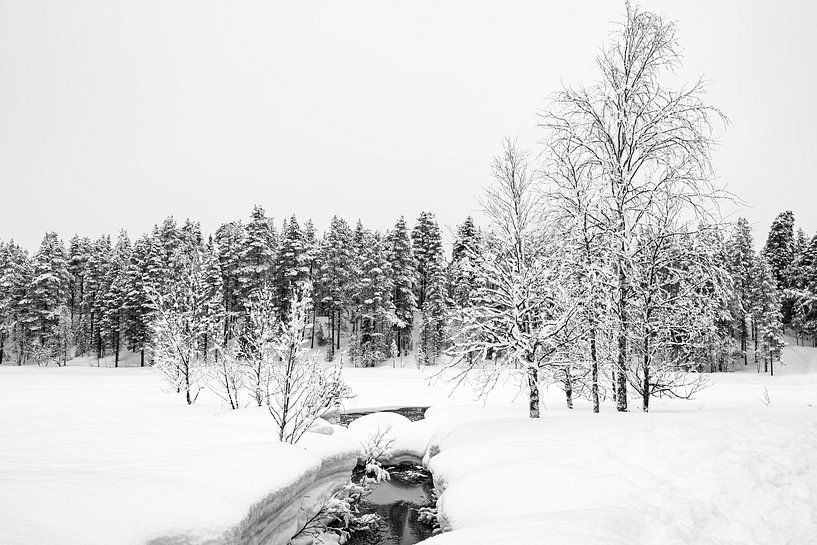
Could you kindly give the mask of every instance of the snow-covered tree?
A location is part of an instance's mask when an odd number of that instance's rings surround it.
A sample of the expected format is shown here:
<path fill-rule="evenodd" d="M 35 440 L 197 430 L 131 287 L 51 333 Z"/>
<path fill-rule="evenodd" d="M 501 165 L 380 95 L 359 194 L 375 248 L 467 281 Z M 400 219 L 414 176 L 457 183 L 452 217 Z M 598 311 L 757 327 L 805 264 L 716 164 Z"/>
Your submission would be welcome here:
<path fill-rule="evenodd" d="M 485 394 L 508 372 L 521 372 L 529 398 L 529 413 L 532 418 L 538 418 L 540 410 L 539 391 L 540 369 L 545 366 L 563 341 L 560 335 L 568 326 L 572 310 L 566 307 L 566 302 L 551 253 L 541 216 L 542 206 L 526 156 L 512 140 L 506 140 L 502 153 L 493 163 L 493 184 L 488 189 L 482 204 L 485 214 L 491 221 L 491 232 L 485 244 L 484 256 L 477 267 L 478 285 L 471 306 L 456 310 L 456 327 L 449 352 L 452 357 L 450 366 L 456 373 L 455 380 L 464 381 L 476 375 Z"/>
<path fill-rule="evenodd" d="M 222 294 L 211 290 L 207 283 L 207 270 L 202 250 L 198 250 L 184 257 L 181 263 L 183 273 L 174 283 L 169 284 L 164 294 L 154 287 L 149 288 L 149 293 L 156 311 L 151 328 L 151 345 L 154 366 L 177 392 L 184 393 L 186 402 L 191 405 L 196 399 L 205 384 L 205 352 L 203 340 L 213 326 L 212 309 L 221 307 Z"/>
<path fill-rule="evenodd" d="M 26 250 L 12 241 L 5 243 L 0 243 L 0 364 L 4 360 L 7 347 L 12 347 L 17 352 L 17 362 L 20 366 L 25 358 L 30 335 L 26 325 L 28 309 L 24 302 L 31 283 L 33 272 L 31 261 Z"/>
<path fill-rule="evenodd" d="M 66 251 L 56 232 L 48 232 L 44 237 L 39 250 L 33 259 L 33 276 L 23 304 L 28 307 L 25 320 L 28 331 L 44 345 L 54 333 L 54 329 L 59 322 L 61 308 L 67 299 L 70 280 Z"/>
<path fill-rule="evenodd" d="M 550 145 L 570 151 L 575 165 L 586 171 L 584 176 L 593 182 L 595 216 L 604 232 L 606 257 L 615 274 L 610 296 L 615 306 L 616 353 L 615 358 L 617 410 L 627 411 L 627 369 L 632 361 L 630 343 L 632 324 L 629 320 L 635 259 L 639 246 L 635 240 L 641 224 L 651 218 L 657 203 L 670 198 L 682 206 L 686 215 L 709 221 L 711 201 L 721 195 L 713 185 L 710 159 L 714 138 L 714 121 L 722 117 L 719 111 L 704 102 L 705 85 L 702 80 L 677 90 L 663 84 L 663 77 L 681 65 L 676 24 L 628 3 L 624 21 L 597 57 L 601 77 L 591 85 L 565 89 L 555 95 L 542 120 Z"/>
<path fill-rule="evenodd" d="M 387 237 L 387 243 L 389 247 L 388 258 L 392 276 L 393 290 L 392 300 L 394 305 L 394 312 L 397 320 L 395 324 L 396 336 L 396 357 L 408 352 L 415 311 L 418 307 L 415 293 L 416 271 L 409 233 L 404 217 L 401 216 Z"/>
<path fill-rule="evenodd" d="M 246 298 L 266 284 L 273 285 L 274 281 L 274 271 L 277 246 L 277 235 L 271 219 L 266 217 L 264 210 L 261 206 L 255 206 L 252 212 L 250 221 L 245 227 L 245 233 L 241 258 L 241 267 L 239 273 L 239 280 L 243 296 Z"/>
<path fill-rule="evenodd" d="M 264 399 L 263 389 L 269 378 L 274 338 L 279 322 L 279 317 L 275 290 L 272 286 L 265 284 L 255 291 L 245 302 L 246 316 L 240 328 L 240 340 L 242 356 L 241 363 L 243 367 L 246 385 L 251 391 L 258 406 L 262 406 Z"/>
<path fill-rule="evenodd" d="M 242 264 L 242 254 L 245 230 L 241 222 L 231 222 L 221 225 L 214 234 L 214 244 L 222 276 L 222 282 L 224 298 L 223 303 L 224 309 L 223 344 L 228 344 L 229 336 L 234 330 L 233 326 L 238 319 L 242 310 L 242 294 L 240 280 L 240 272 Z"/>
<path fill-rule="evenodd" d="M 320 416 L 331 408 L 339 406 L 350 394 L 350 390 L 344 382 L 338 365 L 322 363 L 315 358 L 307 357 L 303 339 L 304 331 L 307 326 L 311 302 L 308 293 L 308 288 L 293 291 L 290 310 L 275 332 L 272 347 L 276 360 L 269 368 L 270 372 L 264 383 L 264 400 L 277 428 L 279 440 L 295 444 Z"/>
<path fill-rule="evenodd" d="M 372 366 L 388 358 L 390 350 L 392 328 L 397 323 L 392 298 L 394 290 L 390 263 L 387 258 L 386 244 L 379 232 L 368 231 L 365 235 L 365 240 L 362 247 L 361 262 L 355 284 L 356 290 L 354 298 L 358 303 L 357 316 L 358 325 L 350 341 L 350 357 L 355 365 Z"/>
<path fill-rule="evenodd" d="M 449 306 L 446 295 L 447 289 L 447 279 L 445 265 L 440 255 L 435 262 L 425 263 L 428 274 L 425 302 L 422 307 L 422 322 L 420 327 L 418 352 L 417 356 L 418 362 L 428 365 L 436 364 L 446 347 Z"/>
<path fill-rule="evenodd" d="M 744 218 L 738 218 L 733 234 L 728 243 L 727 251 L 728 255 L 728 266 L 731 273 L 736 296 L 738 319 L 738 329 L 740 333 L 740 344 L 744 360 L 744 364 L 748 364 L 747 349 L 749 311 L 752 305 L 750 297 L 751 297 L 755 281 L 754 275 L 756 264 L 756 258 L 752 233 L 748 221 Z"/>
<path fill-rule="evenodd" d="M 449 295 L 454 304 L 460 307 L 466 306 L 470 300 L 470 296 L 476 285 L 475 264 L 479 259 L 481 235 L 472 217 L 468 216 L 464 222 L 458 227 L 452 250 L 452 259 L 449 268 L 449 278 L 450 284 Z"/>
<path fill-rule="evenodd" d="M 279 290 L 279 297 L 281 312 L 286 313 L 289 307 L 291 294 L 309 280 L 309 257 L 307 253 L 307 246 L 303 232 L 300 227 L 294 214 L 282 230 L 280 243 L 278 250 L 275 270 L 276 274 L 276 283 Z"/>
<path fill-rule="evenodd" d="M 777 216 L 772 223 L 766 243 L 763 250 L 764 255 L 772 271 L 777 286 L 781 289 L 786 289 L 788 285 L 788 269 L 795 258 L 794 216 L 792 211 L 784 211 Z"/>
<path fill-rule="evenodd" d="M 329 316 L 329 323 L 330 357 L 340 346 L 340 330 L 342 317 L 348 310 L 354 271 L 355 259 L 352 243 L 352 232 L 347 222 L 338 216 L 334 216 L 331 221 L 329 229 L 324 237 L 320 246 L 315 286 L 316 297 L 320 298 L 318 306 L 322 307 Z"/>
<path fill-rule="evenodd" d="M 429 268 L 429 264 L 435 264 L 443 255 L 442 238 L 439 226 L 432 212 L 422 211 L 419 216 L 411 234 L 414 255 L 417 274 L 416 293 L 417 304 L 421 309 L 425 302 L 430 276 L 434 271 Z"/>
<path fill-rule="evenodd" d="M 768 260 L 767 254 L 765 252 L 756 263 L 754 274 L 756 279 L 753 296 L 753 307 L 752 311 L 757 329 L 756 337 L 755 360 L 759 373 L 760 371 L 760 363 L 763 362 L 764 372 L 769 371 L 770 364 L 772 375 L 774 371 L 774 362 L 779 361 L 784 347 L 782 318 L 780 303 L 780 293 L 777 286 L 775 268 Z"/>

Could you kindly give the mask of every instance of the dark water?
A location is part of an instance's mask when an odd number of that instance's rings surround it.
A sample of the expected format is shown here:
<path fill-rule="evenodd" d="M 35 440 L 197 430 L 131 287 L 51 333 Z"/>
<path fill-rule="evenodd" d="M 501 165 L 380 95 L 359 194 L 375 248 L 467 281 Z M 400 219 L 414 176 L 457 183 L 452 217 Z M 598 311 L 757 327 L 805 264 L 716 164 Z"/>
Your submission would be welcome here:
<path fill-rule="evenodd" d="M 423 420 L 426 407 L 404 407 L 402 408 L 378 410 L 373 410 L 358 412 L 341 413 L 336 417 L 338 422 L 342 425 L 346 426 L 353 421 L 362 416 L 376 412 L 391 412 L 403 415 L 411 421 Z"/>
<path fill-rule="evenodd" d="M 432 493 L 433 487 L 431 475 L 420 467 L 410 466 L 388 467 L 392 480 L 368 485 L 372 492 L 361 501 L 358 507 L 361 514 L 375 513 L 381 517 L 381 524 L 377 532 L 365 532 L 354 534 L 347 543 L 351 545 L 412 545 L 431 536 L 433 531 L 430 525 L 418 521 L 418 508 L 432 505 Z M 356 483 L 362 478 L 362 474 L 354 477 Z"/>
<path fill-rule="evenodd" d="M 360 514 L 368 514 L 373 513 L 379 515 L 381 522 L 379 531 L 354 533 L 346 544 L 351 545 L 412 545 L 431 536 L 433 532 L 431 525 L 418 521 L 418 511 L 420 507 L 433 506 L 432 492 L 433 484 L 431 474 L 418 466 L 397 466 L 387 468 L 391 476 L 389 481 L 366 485 L 371 489 L 371 493 L 362 499 L 358 507 Z M 423 420 L 426 407 L 404 407 L 395 409 L 340 414 L 337 421 L 345 426 L 360 417 L 373 412 L 392 412 L 400 414 L 412 421 Z M 359 484 L 363 477 L 362 472 L 358 472 L 352 478 Z"/>

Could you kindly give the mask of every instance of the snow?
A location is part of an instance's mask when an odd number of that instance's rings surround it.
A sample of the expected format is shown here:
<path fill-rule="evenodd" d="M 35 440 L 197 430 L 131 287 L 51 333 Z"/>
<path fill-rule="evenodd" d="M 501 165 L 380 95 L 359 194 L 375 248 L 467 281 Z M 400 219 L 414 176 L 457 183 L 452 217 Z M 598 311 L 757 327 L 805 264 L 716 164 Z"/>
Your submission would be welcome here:
<path fill-rule="evenodd" d="M 817 349 L 789 346 L 775 377 L 756 374 L 754 366 L 737 373 L 713 375 L 713 385 L 692 402 L 658 400 L 647 415 L 636 411 L 619 415 L 608 409 L 597 416 L 585 410 L 549 410 L 537 421 L 498 412 L 470 414 L 456 407 L 430 410 L 430 417 L 448 422 L 437 429 L 429 444 L 427 461 L 439 493 L 438 508 L 442 527 L 452 531 L 427 541 L 431 545 L 514 543 L 557 543 L 561 545 L 597 543 L 661 544 L 691 544 L 712 543 L 763 544 L 810 543 L 817 534 L 817 382 Z M 559 396 L 551 390 L 545 402 L 555 407 Z M 772 402 L 767 406 L 760 398 L 768 390 Z"/>
<path fill-rule="evenodd" d="M 163 393 L 161 381 L 151 369 L 61 368 L 18 367 L 3 365 L 0 370 L 0 512 L 3 545 L 76 544 L 139 544 L 173 537 L 190 544 L 233 535 L 272 535 L 272 543 L 286 543 L 285 534 L 292 535 L 298 523 L 332 487 L 343 483 L 357 460 L 358 446 L 354 442 L 311 433 L 300 446 L 278 443 L 269 416 L 264 409 L 224 410 L 215 403 L 204 402 L 188 407 L 179 396 Z"/>
<path fill-rule="evenodd" d="M 655 399 L 649 414 L 642 414 L 635 399 L 628 414 L 615 413 L 608 399 L 599 415 L 591 414 L 588 402 L 579 399 L 573 412 L 564 408 L 563 394 L 555 387 L 542 392 L 546 408 L 537 422 L 527 418 L 526 400 L 513 382 L 500 385 L 484 406 L 465 388 L 453 392 L 434 368 L 344 368 L 344 376 L 356 395 L 346 406 L 350 410 L 429 406 L 425 420 L 414 422 L 392 412 L 364 416 L 346 428 L 320 420 L 299 446 L 278 444 L 267 411 L 251 407 L 229 412 L 207 393 L 190 408 L 177 395 L 162 392 L 162 384 L 151 368 L 109 368 L 84 365 L 55 368 L 0 366 L 0 525 L 3 545 L 164 543 L 174 539 L 190 544 L 239 536 L 249 542 L 284 544 L 310 508 L 347 477 L 372 432 L 386 426 L 395 439 L 391 462 L 424 460 L 434 476 L 441 524 L 448 531 L 427 541 L 431 545 L 516 543 L 535 544 L 799 544 L 813 542 L 817 529 L 817 348 L 796 346 L 790 338 L 783 364 L 776 366 L 774 377 L 757 373 L 752 363 L 731 373 L 711 375 L 713 385 L 691 401 Z"/>

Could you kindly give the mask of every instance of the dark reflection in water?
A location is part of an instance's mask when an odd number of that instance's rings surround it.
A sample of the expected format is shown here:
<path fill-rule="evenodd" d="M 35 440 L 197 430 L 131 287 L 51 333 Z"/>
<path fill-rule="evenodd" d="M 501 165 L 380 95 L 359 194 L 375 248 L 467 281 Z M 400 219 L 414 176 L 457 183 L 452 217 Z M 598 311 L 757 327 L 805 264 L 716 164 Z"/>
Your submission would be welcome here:
<path fill-rule="evenodd" d="M 389 467 L 392 480 L 368 485 L 373 491 L 360 502 L 359 509 L 361 514 L 376 513 L 382 518 L 379 532 L 358 533 L 352 536 L 348 543 L 352 545 L 411 545 L 432 536 L 432 526 L 418 521 L 418 509 L 431 504 L 433 486 L 430 474 L 421 468 L 412 466 Z M 354 480 L 359 481 L 363 476 L 356 476 Z"/>
<path fill-rule="evenodd" d="M 426 407 L 402 407 L 404 408 L 391 409 L 387 409 L 380 411 L 367 411 L 342 413 L 336 416 L 337 422 L 345 426 L 360 417 L 375 412 L 390 412 L 400 414 L 412 421 L 423 420 Z"/>

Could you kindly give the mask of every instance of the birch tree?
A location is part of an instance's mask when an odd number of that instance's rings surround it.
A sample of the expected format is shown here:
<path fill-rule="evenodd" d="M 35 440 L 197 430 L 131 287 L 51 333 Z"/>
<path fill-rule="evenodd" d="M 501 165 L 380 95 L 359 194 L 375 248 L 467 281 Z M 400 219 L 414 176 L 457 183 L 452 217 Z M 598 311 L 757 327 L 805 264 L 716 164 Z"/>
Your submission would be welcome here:
<path fill-rule="evenodd" d="M 712 182 L 710 159 L 714 138 L 714 121 L 725 119 L 719 110 L 705 103 L 706 84 L 701 80 L 677 89 L 665 85 L 661 78 L 679 68 L 680 57 L 676 25 L 653 13 L 643 11 L 627 2 L 625 18 L 596 59 L 600 78 L 589 86 L 568 87 L 557 93 L 540 120 L 551 145 L 569 152 L 586 171 L 599 193 L 594 212 L 609 239 L 607 249 L 615 277 L 610 296 L 615 305 L 616 353 L 616 398 L 618 411 L 627 411 L 627 369 L 631 357 L 628 342 L 632 326 L 628 319 L 633 296 L 632 290 L 634 254 L 637 250 L 636 232 L 652 213 L 658 194 L 677 201 L 688 214 L 705 217 L 710 215 L 709 205 L 721 194 Z"/>
<path fill-rule="evenodd" d="M 529 416 L 538 419 L 540 412 L 539 385 L 539 369 L 556 350 L 559 336 L 569 324 L 569 313 L 560 304 L 560 283 L 557 278 L 557 270 L 551 267 L 541 214 L 541 202 L 532 173 L 528 168 L 527 156 L 512 140 L 506 139 L 502 153 L 492 162 L 493 184 L 487 189 L 482 208 L 491 223 L 491 231 L 485 243 L 484 253 L 477 266 L 478 285 L 472 304 L 456 310 L 456 330 L 449 353 L 452 357 L 449 367 L 456 370 L 455 380 L 461 382 L 476 375 L 482 394 L 486 394 L 507 372 L 522 373 L 529 400 Z"/>

